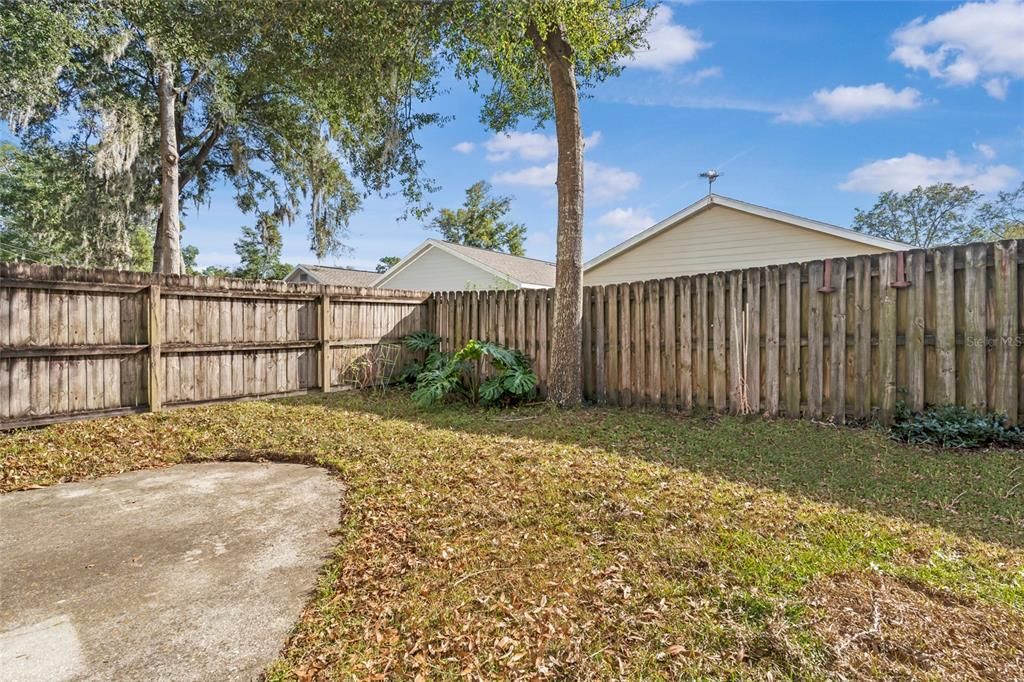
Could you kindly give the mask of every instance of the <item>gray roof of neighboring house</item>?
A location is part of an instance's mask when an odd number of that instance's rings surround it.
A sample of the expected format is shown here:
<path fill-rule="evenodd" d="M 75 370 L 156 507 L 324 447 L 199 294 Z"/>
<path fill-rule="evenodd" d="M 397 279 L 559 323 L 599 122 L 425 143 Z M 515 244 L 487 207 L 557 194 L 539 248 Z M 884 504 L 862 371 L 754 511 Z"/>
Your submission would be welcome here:
<path fill-rule="evenodd" d="M 443 241 L 431 239 L 427 241 L 440 245 L 507 275 L 520 283 L 546 287 L 553 287 L 555 283 L 555 264 L 547 261 L 502 253 Z"/>
<path fill-rule="evenodd" d="M 300 264 L 295 268 L 304 270 L 321 284 L 362 287 L 371 287 L 376 279 L 380 277 L 380 273 L 373 271 L 368 271 L 339 267 Z"/>

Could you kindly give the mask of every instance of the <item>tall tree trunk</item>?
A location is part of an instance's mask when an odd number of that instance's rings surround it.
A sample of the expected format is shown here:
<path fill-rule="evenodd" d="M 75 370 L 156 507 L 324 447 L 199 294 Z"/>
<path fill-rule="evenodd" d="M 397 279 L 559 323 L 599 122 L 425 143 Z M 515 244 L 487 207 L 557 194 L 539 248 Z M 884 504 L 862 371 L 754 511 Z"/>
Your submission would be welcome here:
<path fill-rule="evenodd" d="M 584 190 L 583 147 L 578 95 L 571 48 L 561 28 L 555 28 L 543 37 L 543 53 L 551 84 L 554 105 L 557 146 L 557 183 L 558 209 L 554 322 L 548 390 L 549 399 L 560 407 L 578 406 L 582 401 L 582 298 Z M 539 43 L 536 28 L 531 26 L 534 43 Z"/>
<path fill-rule="evenodd" d="M 161 211 L 154 246 L 154 257 L 153 268 L 154 272 L 177 274 L 182 272 L 182 259 L 180 239 L 179 204 L 179 158 L 175 116 L 176 94 L 174 88 L 174 63 L 167 62 L 160 65 L 158 89 L 160 134 L 161 186 Z"/>

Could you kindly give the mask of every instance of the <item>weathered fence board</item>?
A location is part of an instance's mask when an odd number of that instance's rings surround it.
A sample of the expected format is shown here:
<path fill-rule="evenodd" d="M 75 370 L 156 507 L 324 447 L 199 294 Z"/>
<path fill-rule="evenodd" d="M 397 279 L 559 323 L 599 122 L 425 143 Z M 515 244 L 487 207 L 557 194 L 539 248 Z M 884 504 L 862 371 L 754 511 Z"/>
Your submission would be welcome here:
<path fill-rule="evenodd" d="M 986 348 L 987 344 L 986 323 L 986 288 L 985 245 L 971 245 L 965 248 L 965 258 L 963 292 L 964 303 L 963 308 L 964 324 L 963 363 L 958 374 L 961 379 L 965 405 L 982 410 L 986 408 Z"/>
<path fill-rule="evenodd" d="M 398 371 L 410 357 L 400 342 L 405 335 L 428 327 L 429 293 L 391 291 L 186 276 L 169 276 L 0 262 L 0 428 L 159 409 L 163 407 L 293 393 L 372 381 L 381 373 Z"/>
<path fill-rule="evenodd" d="M 993 409 L 997 412 L 1008 414 L 1016 414 L 1019 408 L 1017 379 L 1019 374 L 1017 339 L 1019 320 L 1017 246 L 1016 242 L 1002 242 L 995 244 L 994 257 L 994 314 L 995 326 L 994 348 L 995 356 Z"/>
<path fill-rule="evenodd" d="M 743 353 L 744 371 L 744 392 L 748 407 L 751 412 L 760 412 L 760 387 L 761 365 L 760 331 L 761 327 L 761 271 L 757 269 L 752 269 L 745 272 L 745 282 L 747 297 L 745 312 L 746 318 L 746 323 Z"/>
<path fill-rule="evenodd" d="M 780 402 L 779 386 L 780 366 L 780 317 L 778 313 L 780 309 L 780 271 L 778 267 L 772 266 L 764 270 L 764 326 L 764 354 L 763 391 L 765 411 L 768 415 L 778 415 Z"/>
<path fill-rule="evenodd" d="M 785 284 L 784 295 L 781 301 L 781 308 L 784 312 L 785 322 L 785 338 L 784 403 L 787 416 L 796 417 L 800 416 L 801 390 L 801 354 L 800 343 L 802 296 L 801 297 L 800 268 L 798 264 L 785 265 Z"/>

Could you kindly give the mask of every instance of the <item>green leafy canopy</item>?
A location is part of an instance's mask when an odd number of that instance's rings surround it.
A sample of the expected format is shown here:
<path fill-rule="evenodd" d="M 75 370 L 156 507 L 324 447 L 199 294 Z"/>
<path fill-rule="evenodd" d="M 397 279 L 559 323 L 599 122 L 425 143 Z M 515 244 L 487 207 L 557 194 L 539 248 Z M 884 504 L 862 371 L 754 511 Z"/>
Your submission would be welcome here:
<path fill-rule="evenodd" d="M 377 273 L 385 273 L 400 262 L 402 258 L 395 256 L 385 256 L 380 258 L 375 268 Z"/>
<path fill-rule="evenodd" d="M 978 241 L 986 241 L 1024 237 L 1024 182 L 1013 191 L 997 192 L 992 199 L 982 202 L 983 196 L 970 186 L 957 186 L 950 183 L 940 183 L 927 186 L 919 186 L 905 193 L 890 191 L 883 192 L 870 210 L 856 210 L 853 225 L 854 230 L 924 248 Z"/>
<path fill-rule="evenodd" d="M 585 91 L 604 80 L 621 72 L 625 58 L 646 44 L 644 36 L 654 8 L 643 1 L 602 0 L 508 0 L 493 2 L 456 2 L 448 4 L 443 41 L 447 56 L 455 66 L 457 76 L 467 81 L 475 91 L 484 93 L 481 121 L 496 131 L 512 129 L 523 116 L 542 123 L 554 114 L 550 83 L 541 52 L 530 37 L 532 31 L 544 36 L 552 27 L 561 30 L 572 49 L 571 59 L 579 89 Z"/>
<path fill-rule="evenodd" d="M 466 189 L 466 199 L 463 207 L 456 209 L 441 209 L 427 228 L 439 231 L 445 241 L 488 250 L 500 251 L 517 256 L 525 255 L 524 243 L 526 228 L 523 224 L 502 220 L 511 208 L 512 196 L 490 196 L 491 186 L 485 181 L 479 181 Z"/>
<path fill-rule="evenodd" d="M 123 178 L 103 179 L 88 171 L 92 161 L 72 145 L 40 143 L 25 149 L 6 143 L 0 145 L 0 260 L 26 260 L 62 265 L 148 270 L 152 262 L 152 225 L 145 220 L 145 211 L 136 211 L 137 188 Z"/>
<path fill-rule="evenodd" d="M 30 153 L 39 145 L 67 144 L 87 162 L 68 169 L 113 183 L 134 188 L 128 223 L 153 224 L 160 204 L 156 75 L 158 63 L 173 63 L 181 200 L 203 203 L 220 182 L 230 183 L 242 211 L 306 221 L 312 249 L 319 256 L 342 250 L 348 218 L 359 208 L 363 194 L 399 188 L 415 211 L 431 184 L 423 175 L 415 131 L 441 120 L 437 115 L 420 111 L 412 104 L 430 99 L 435 91 L 437 33 L 429 4 L 386 0 L 326 0 L 314 3 L 286 3 L 257 0 L 123 0 L 107 3 L 67 0 L 29 3 L 5 2 L 0 25 L 0 109 Z"/>
<path fill-rule="evenodd" d="M 233 276 L 248 279 L 282 279 L 292 270 L 292 266 L 280 260 L 283 243 L 278 222 L 272 215 L 264 214 L 259 217 L 256 227 L 242 227 L 242 236 L 235 244 L 235 250 L 240 258 L 241 266 L 234 271 Z"/>

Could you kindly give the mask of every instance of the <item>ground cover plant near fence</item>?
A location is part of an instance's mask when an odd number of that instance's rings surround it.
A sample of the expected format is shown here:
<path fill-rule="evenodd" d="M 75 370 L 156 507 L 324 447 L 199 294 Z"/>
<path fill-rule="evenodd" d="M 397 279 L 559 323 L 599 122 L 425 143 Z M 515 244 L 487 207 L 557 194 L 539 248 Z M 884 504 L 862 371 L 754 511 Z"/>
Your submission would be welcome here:
<path fill-rule="evenodd" d="M 203 407 L 0 434 L 2 485 L 7 490 L 184 461 L 260 457 L 322 464 L 347 483 L 338 547 L 281 658 L 270 670 L 271 679 L 526 678 L 553 677 L 580 679 L 737 678 L 1014 679 L 1024 676 L 1024 460 L 1016 451 L 947 452 L 906 447 L 878 431 L 861 431 L 793 421 L 685 418 L 656 412 L 607 408 L 556 412 L 537 406 L 498 411 L 457 406 L 426 410 L 415 407 L 406 392 L 391 390 L 384 396 L 347 393 Z"/>
<path fill-rule="evenodd" d="M 973 411 L 961 406 L 948 405 L 931 408 L 914 414 L 903 404 L 898 404 L 890 433 L 896 440 L 912 444 L 957 449 L 970 449 L 988 447 L 1024 448 L 1024 428 L 1017 426 L 1007 426 L 1005 415 Z"/>

